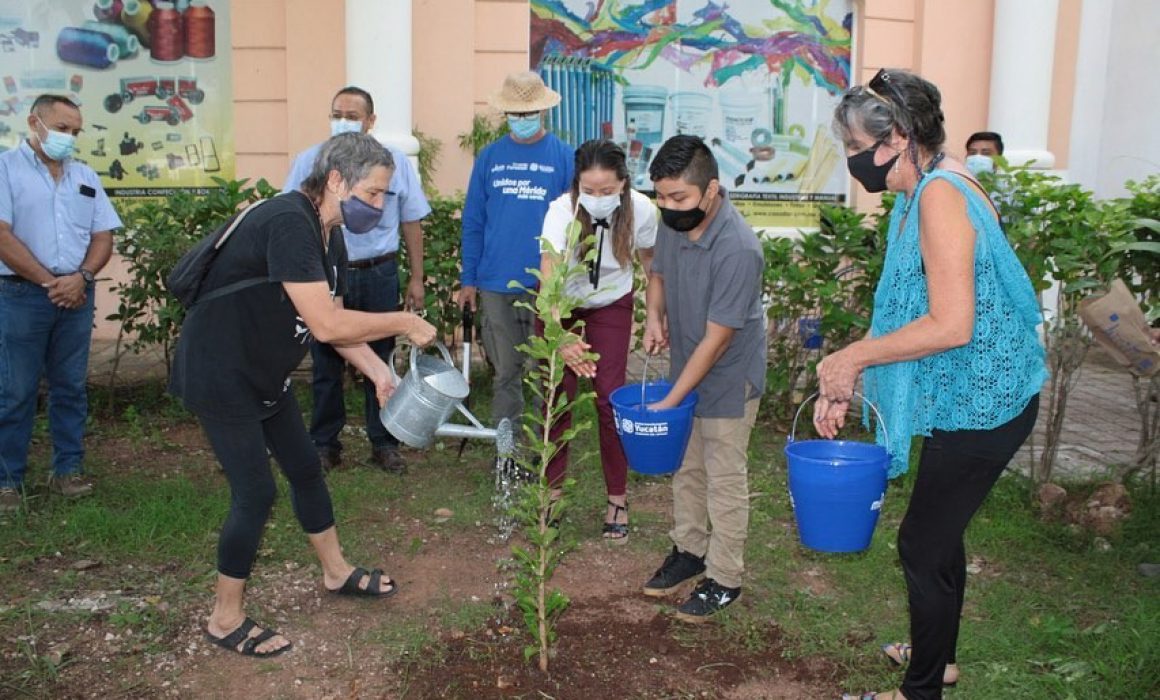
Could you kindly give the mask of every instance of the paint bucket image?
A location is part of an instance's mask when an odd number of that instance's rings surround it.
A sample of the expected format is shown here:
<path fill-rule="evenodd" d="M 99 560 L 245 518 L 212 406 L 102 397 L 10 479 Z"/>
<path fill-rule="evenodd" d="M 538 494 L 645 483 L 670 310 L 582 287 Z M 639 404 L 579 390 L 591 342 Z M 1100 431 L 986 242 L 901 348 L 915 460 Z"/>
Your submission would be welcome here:
<path fill-rule="evenodd" d="M 708 95 L 696 92 L 676 92 L 669 98 L 672 108 L 677 134 L 687 134 L 699 136 L 703 138 L 707 136 L 709 116 L 712 109 L 712 98 Z"/>
<path fill-rule="evenodd" d="M 663 141 L 665 108 L 668 91 L 664 86 L 642 85 L 624 87 L 623 102 L 627 137 L 629 141 L 636 140 L 647 146 L 655 146 Z"/>
<path fill-rule="evenodd" d="M 739 146 L 746 150 L 750 147 L 752 133 L 759 125 L 759 118 L 761 113 L 763 100 L 759 94 L 739 90 L 722 92 L 719 96 L 719 101 L 722 117 L 722 131 L 724 140 Z"/>

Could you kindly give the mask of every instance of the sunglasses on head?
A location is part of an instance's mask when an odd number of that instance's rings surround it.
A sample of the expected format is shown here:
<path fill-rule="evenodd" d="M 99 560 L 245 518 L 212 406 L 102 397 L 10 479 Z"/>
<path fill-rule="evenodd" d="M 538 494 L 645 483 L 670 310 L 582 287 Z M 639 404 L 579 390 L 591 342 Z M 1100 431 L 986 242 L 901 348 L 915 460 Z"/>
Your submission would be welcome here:
<path fill-rule="evenodd" d="M 901 94 L 896 86 L 892 83 L 892 74 L 884 68 L 879 70 L 871 80 L 867 84 L 867 89 L 873 94 L 886 101 L 892 101 L 899 106 L 905 106 L 905 100 L 903 100 Z"/>

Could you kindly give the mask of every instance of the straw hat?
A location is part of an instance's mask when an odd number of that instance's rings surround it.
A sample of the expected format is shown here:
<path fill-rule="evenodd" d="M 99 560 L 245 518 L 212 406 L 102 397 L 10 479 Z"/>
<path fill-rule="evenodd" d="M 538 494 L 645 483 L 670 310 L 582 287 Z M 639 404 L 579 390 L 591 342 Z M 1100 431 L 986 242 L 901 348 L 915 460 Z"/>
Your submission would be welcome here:
<path fill-rule="evenodd" d="M 551 108 L 560 103 L 561 95 L 546 87 L 538 72 L 525 71 L 508 75 L 505 79 L 501 90 L 490 97 L 490 104 L 497 110 L 507 113 L 540 112 Z"/>

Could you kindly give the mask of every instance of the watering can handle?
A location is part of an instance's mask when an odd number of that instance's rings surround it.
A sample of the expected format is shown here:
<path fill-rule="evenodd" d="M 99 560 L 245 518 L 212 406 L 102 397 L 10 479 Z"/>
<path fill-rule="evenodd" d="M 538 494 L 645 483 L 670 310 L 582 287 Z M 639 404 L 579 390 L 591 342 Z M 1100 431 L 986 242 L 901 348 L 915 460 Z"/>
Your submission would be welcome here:
<path fill-rule="evenodd" d="M 400 381 L 400 379 L 394 368 L 395 354 L 401 344 L 408 341 L 400 337 L 388 357 L 387 365 L 393 384 L 397 387 Z M 455 366 L 448 350 L 441 341 L 437 341 L 433 344 L 440 352 L 448 364 Z M 419 348 L 417 345 L 411 344 L 410 355 L 410 371 L 415 371 L 417 367 L 417 359 Z"/>
<path fill-rule="evenodd" d="M 796 426 L 801 413 L 807 404 L 820 396 L 819 392 L 814 392 L 802 402 L 795 414 L 794 420 L 791 429 L 791 433 L 787 441 L 791 443 L 795 441 L 796 431 Z M 870 401 L 864 396 L 856 391 L 852 394 L 857 397 L 870 406 L 883 429 L 884 433 L 889 434 L 881 414 L 873 402 Z"/>

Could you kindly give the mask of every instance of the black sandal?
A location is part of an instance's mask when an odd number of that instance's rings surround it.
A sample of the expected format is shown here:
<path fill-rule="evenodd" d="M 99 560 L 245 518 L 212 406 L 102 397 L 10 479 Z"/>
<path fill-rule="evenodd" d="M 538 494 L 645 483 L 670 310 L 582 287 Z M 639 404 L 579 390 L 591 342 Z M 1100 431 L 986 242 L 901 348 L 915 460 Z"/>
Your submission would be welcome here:
<path fill-rule="evenodd" d="M 604 522 L 601 536 L 606 540 L 622 543 L 627 540 L 629 533 L 629 524 L 614 522 L 622 511 L 627 515 L 627 503 L 624 505 L 618 505 L 609 500 L 607 503 L 614 508 L 613 518 L 613 522 Z"/>
<path fill-rule="evenodd" d="M 260 634 L 251 637 L 250 632 L 259 625 L 251 618 L 247 616 L 243 623 L 231 633 L 222 637 L 217 637 L 206 630 L 205 635 L 213 644 L 245 656 L 250 656 L 260 658 L 270 658 L 286 652 L 292 647 L 292 643 L 287 640 L 287 644 L 272 651 L 262 652 L 257 651 L 257 647 L 281 633 L 266 627 Z"/>
<path fill-rule="evenodd" d="M 363 596 L 370 597 L 387 598 L 396 594 L 398 590 L 398 585 L 392 578 L 388 577 L 384 580 L 390 587 L 385 591 L 381 590 L 383 570 L 375 569 L 369 572 L 361 567 L 355 567 L 342 586 L 338 589 L 327 589 L 330 593 L 338 595 Z M 365 576 L 370 576 L 365 588 L 358 586 Z"/>

